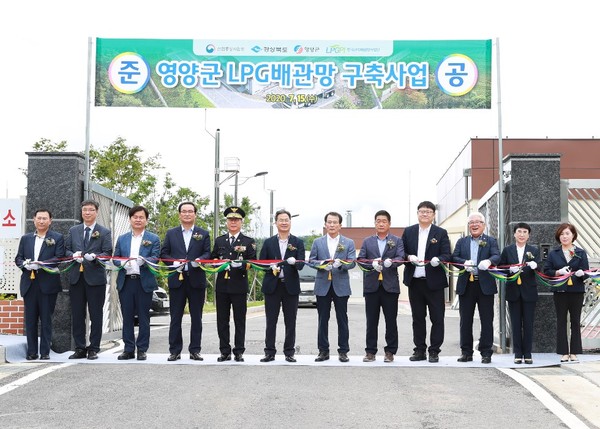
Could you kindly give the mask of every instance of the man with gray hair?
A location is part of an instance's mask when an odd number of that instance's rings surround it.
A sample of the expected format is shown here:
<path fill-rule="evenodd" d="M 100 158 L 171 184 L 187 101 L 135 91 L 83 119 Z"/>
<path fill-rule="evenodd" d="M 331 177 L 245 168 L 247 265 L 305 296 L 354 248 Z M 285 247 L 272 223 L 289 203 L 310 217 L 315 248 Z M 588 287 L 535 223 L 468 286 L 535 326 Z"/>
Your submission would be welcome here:
<path fill-rule="evenodd" d="M 469 235 L 459 239 L 456 244 L 452 257 L 452 262 L 456 264 L 461 270 L 457 281 L 456 292 L 459 296 L 460 332 L 460 339 L 461 355 L 457 362 L 467 362 L 473 360 L 473 319 L 476 304 L 479 312 L 481 330 L 478 349 L 482 358 L 482 363 L 487 364 L 491 363 L 493 340 L 494 296 L 497 292 L 496 281 L 488 271 L 489 267 L 498 264 L 500 259 L 500 253 L 496 239 L 484 233 L 485 227 L 485 217 L 479 211 L 468 215 L 468 225 Z"/>

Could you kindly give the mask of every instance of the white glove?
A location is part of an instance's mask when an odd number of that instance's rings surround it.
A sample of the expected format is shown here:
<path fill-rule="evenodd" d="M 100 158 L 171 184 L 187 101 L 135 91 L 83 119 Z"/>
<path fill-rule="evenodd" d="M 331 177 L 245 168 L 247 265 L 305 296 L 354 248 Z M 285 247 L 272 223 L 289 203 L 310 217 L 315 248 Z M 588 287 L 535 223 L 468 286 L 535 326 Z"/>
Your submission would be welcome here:
<path fill-rule="evenodd" d="M 409 255 L 408 258 L 409 262 L 413 263 L 417 263 L 418 261 L 418 260 L 417 256 L 413 255 Z"/>
<path fill-rule="evenodd" d="M 376 271 L 381 272 L 383 268 L 381 264 L 380 266 L 380 261 L 378 260 L 373 260 L 372 262 L 372 266 Z"/>
<path fill-rule="evenodd" d="M 473 272 L 474 270 L 474 265 L 472 260 L 466 260 L 463 265 L 464 265 L 465 270 L 468 272 Z"/>
<path fill-rule="evenodd" d="M 518 272 L 519 272 L 520 268 L 519 266 L 515 265 L 511 266 L 509 268 L 510 273 L 514 274 Z"/>
<path fill-rule="evenodd" d="M 94 253 L 86 253 L 84 256 L 84 258 L 88 261 L 92 261 L 96 259 L 96 254 Z"/>
<path fill-rule="evenodd" d="M 177 267 L 181 266 L 181 262 L 179 261 L 173 261 L 172 264 L 172 268 L 179 268 Z"/>
<path fill-rule="evenodd" d="M 140 266 L 144 265 L 146 261 L 142 257 L 138 256 L 136 260 L 137 265 Z"/>
<path fill-rule="evenodd" d="M 291 257 L 287 258 L 286 262 L 290 265 L 295 265 L 296 263 L 296 258 L 294 257 Z"/>
<path fill-rule="evenodd" d="M 390 258 L 386 258 L 383 262 L 384 267 L 388 268 L 392 266 L 392 260 Z"/>
<path fill-rule="evenodd" d="M 81 255 L 81 251 L 78 251 L 73 254 L 73 256 L 74 260 L 78 263 L 82 263 L 83 261 L 83 259 Z"/>
<path fill-rule="evenodd" d="M 31 270 L 39 270 L 39 264 L 35 263 L 30 263 L 29 266 Z"/>
<path fill-rule="evenodd" d="M 430 265 L 433 267 L 435 267 L 439 266 L 440 262 L 439 258 L 437 257 L 433 257 L 430 261 Z"/>
<path fill-rule="evenodd" d="M 491 261 L 487 259 L 486 260 L 482 260 L 478 265 L 478 269 L 481 270 L 486 271 L 491 265 Z"/>
<path fill-rule="evenodd" d="M 26 259 L 23 264 L 23 268 L 30 271 L 32 270 L 31 265 L 31 261 L 30 259 Z"/>
<path fill-rule="evenodd" d="M 280 269 L 276 263 L 272 263 L 271 265 L 270 263 L 270 268 L 271 270 L 275 270 L 279 271 Z"/>
<path fill-rule="evenodd" d="M 339 258 L 337 259 L 335 259 L 332 265 L 333 265 L 333 268 L 339 268 L 342 264 Z"/>
<path fill-rule="evenodd" d="M 238 261 L 231 261 L 230 267 L 231 266 L 233 268 L 240 268 L 242 265 L 242 263 Z"/>
<path fill-rule="evenodd" d="M 230 271 L 231 268 L 230 265 L 227 265 L 225 269 L 225 271 Z"/>
<path fill-rule="evenodd" d="M 331 271 L 333 268 L 332 264 L 327 264 L 326 266 L 325 264 L 324 270 L 329 271 Z"/>
<path fill-rule="evenodd" d="M 534 261 L 530 261 L 525 264 L 530 267 L 533 271 L 534 270 L 537 268 L 537 263 Z"/>
<path fill-rule="evenodd" d="M 583 270 L 580 269 L 575 272 L 575 276 L 580 277 L 584 276 L 585 274 Z"/>
<path fill-rule="evenodd" d="M 566 275 L 570 273 L 570 267 L 568 266 L 566 266 L 556 271 L 556 274 L 560 276 Z"/>
<path fill-rule="evenodd" d="M 199 267 L 198 258 L 195 260 L 190 261 L 190 265 L 195 268 Z"/>

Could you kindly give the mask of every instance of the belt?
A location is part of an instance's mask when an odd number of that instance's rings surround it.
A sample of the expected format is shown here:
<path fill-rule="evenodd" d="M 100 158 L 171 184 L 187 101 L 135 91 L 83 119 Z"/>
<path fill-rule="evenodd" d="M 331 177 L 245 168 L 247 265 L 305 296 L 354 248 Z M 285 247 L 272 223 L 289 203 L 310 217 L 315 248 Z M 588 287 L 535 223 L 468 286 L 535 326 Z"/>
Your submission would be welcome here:
<path fill-rule="evenodd" d="M 126 275 L 126 278 L 133 279 L 139 279 L 140 277 L 140 275 L 138 274 L 129 274 L 131 275 Z"/>
<path fill-rule="evenodd" d="M 281 283 L 285 283 L 285 278 L 278 278 L 277 281 Z"/>

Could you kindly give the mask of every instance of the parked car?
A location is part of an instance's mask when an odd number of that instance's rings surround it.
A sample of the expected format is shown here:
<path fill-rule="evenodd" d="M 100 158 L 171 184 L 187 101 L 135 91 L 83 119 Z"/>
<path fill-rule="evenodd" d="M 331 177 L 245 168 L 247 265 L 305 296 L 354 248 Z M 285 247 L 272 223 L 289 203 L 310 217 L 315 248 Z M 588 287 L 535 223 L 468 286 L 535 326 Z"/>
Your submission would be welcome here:
<path fill-rule="evenodd" d="M 300 284 L 301 291 L 299 297 L 299 306 L 307 306 L 316 307 L 317 303 L 316 297 L 314 293 L 314 286 L 316 273 L 315 269 L 306 264 L 299 272 L 299 276 Z"/>
<path fill-rule="evenodd" d="M 158 287 L 158 289 L 154 290 L 152 296 L 152 302 L 150 314 L 151 316 L 156 315 L 160 315 L 169 314 L 170 303 L 169 296 L 164 288 Z"/>

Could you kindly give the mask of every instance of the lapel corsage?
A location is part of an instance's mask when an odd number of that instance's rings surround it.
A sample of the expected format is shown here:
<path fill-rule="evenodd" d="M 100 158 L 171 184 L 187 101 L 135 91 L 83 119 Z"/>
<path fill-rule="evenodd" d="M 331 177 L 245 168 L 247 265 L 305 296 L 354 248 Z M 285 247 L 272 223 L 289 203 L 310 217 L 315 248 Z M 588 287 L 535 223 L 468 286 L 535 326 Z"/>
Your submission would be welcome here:
<path fill-rule="evenodd" d="M 479 247 L 485 247 L 487 245 L 487 241 L 483 240 L 485 239 L 480 239 L 478 243 Z"/>
<path fill-rule="evenodd" d="M 193 239 L 197 241 L 201 240 L 203 237 L 203 235 L 198 233 L 194 233 L 192 236 Z"/>
<path fill-rule="evenodd" d="M 96 239 L 100 237 L 100 235 L 99 231 L 95 231 L 91 234 L 91 238 L 94 239 Z"/>
<path fill-rule="evenodd" d="M 238 253 L 238 254 L 242 253 L 246 251 L 246 246 L 238 245 L 240 246 L 236 246 L 233 248 L 234 252 Z"/>
<path fill-rule="evenodd" d="M 337 252 L 343 252 L 345 250 L 345 246 L 341 243 L 339 243 L 336 249 Z"/>
<path fill-rule="evenodd" d="M 430 242 L 432 244 L 436 244 L 438 242 L 436 238 L 435 237 L 431 239 Z"/>
<path fill-rule="evenodd" d="M 45 241 L 46 246 L 51 247 L 49 246 L 54 246 L 55 244 L 55 240 L 52 238 L 46 238 Z"/>
<path fill-rule="evenodd" d="M 287 248 L 289 251 L 293 251 L 297 250 L 297 248 L 291 244 L 289 244 L 288 243 Z"/>
<path fill-rule="evenodd" d="M 151 245 L 153 243 L 149 240 L 142 240 L 142 245 L 146 247 Z"/>
<path fill-rule="evenodd" d="M 569 249 L 569 255 L 571 259 L 574 258 L 580 258 L 580 256 L 576 254 L 575 248 L 571 248 L 573 249 Z"/>
<path fill-rule="evenodd" d="M 529 260 L 534 260 L 535 258 L 533 254 L 531 253 L 533 252 L 526 252 L 526 258 Z"/>
<path fill-rule="evenodd" d="M 395 247 L 396 245 L 396 244 L 392 239 L 388 239 L 386 243 L 389 248 L 391 249 Z"/>

